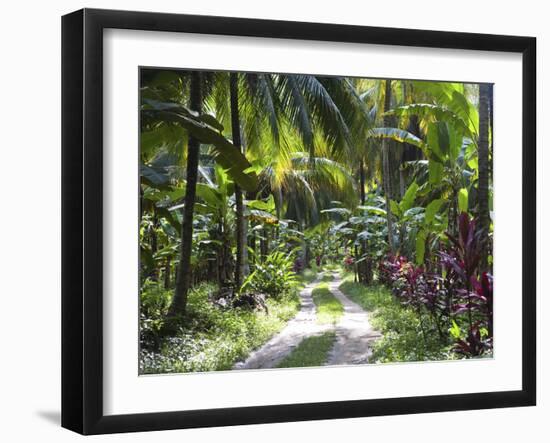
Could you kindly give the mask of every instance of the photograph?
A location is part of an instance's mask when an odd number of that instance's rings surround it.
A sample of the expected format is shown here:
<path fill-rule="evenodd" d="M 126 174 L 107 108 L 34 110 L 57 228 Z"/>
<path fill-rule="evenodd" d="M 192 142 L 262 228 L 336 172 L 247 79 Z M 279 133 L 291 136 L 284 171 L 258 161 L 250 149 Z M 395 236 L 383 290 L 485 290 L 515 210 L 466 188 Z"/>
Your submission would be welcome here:
<path fill-rule="evenodd" d="M 139 227 L 139 294 L 125 294 L 139 299 L 139 375 L 176 373 L 466 360 L 493 357 L 493 85 L 488 83 L 453 82 L 421 79 L 363 78 L 306 74 L 195 70 L 140 66 L 139 71 Z"/>

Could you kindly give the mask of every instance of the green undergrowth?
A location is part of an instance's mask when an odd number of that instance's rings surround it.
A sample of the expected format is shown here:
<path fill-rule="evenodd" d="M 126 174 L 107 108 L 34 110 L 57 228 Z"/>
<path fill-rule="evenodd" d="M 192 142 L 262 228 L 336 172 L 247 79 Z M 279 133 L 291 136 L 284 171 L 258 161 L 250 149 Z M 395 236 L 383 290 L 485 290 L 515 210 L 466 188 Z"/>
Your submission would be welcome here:
<path fill-rule="evenodd" d="M 308 337 L 301 341 L 299 345 L 284 359 L 276 366 L 279 368 L 306 367 L 321 366 L 327 361 L 328 355 L 334 344 L 336 337 L 334 331 L 329 331 L 320 335 Z"/>
<path fill-rule="evenodd" d="M 333 281 L 334 279 L 334 275 L 331 273 L 324 273 L 321 279 L 322 282 L 326 282 Z"/>
<path fill-rule="evenodd" d="M 320 283 L 312 292 L 312 297 L 317 309 L 317 319 L 320 324 L 336 324 L 343 314 L 343 306 L 338 299 L 334 297 L 334 296 L 328 288 L 328 283 Z"/>
<path fill-rule="evenodd" d="M 347 296 L 369 312 L 369 316 L 372 326 L 383 335 L 374 343 L 373 354 L 371 361 L 378 363 L 435 360 L 446 360 L 455 358 L 447 346 L 443 346 L 439 340 L 437 334 L 433 331 L 423 335 L 421 324 L 415 312 L 400 303 L 391 293 L 389 289 L 381 285 L 365 286 L 353 281 L 353 275 L 347 274 L 339 289 Z"/>
<path fill-rule="evenodd" d="M 298 275 L 298 280 L 301 285 L 304 286 L 314 281 L 317 277 L 317 271 L 316 269 L 306 268 Z"/>
<path fill-rule="evenodd" d="M 175 334 L 155 339 L 167 310 L 169 303 L 159 302 L 155 312 L 143 305 L 152 300 L 163 299 L 169 301 L 173 291 L 166 291 L 157 287 L 145 289 L 142 293 L 140 369 L 141 374 L 171 373 L 225 370 L 231 369 L 236 362 L 246 357 L 253 350 L 261 346 L 284 327 L 289 320 L 294 317 L 299 308 L 299 300 L 296 289 L 275 298 L 268 298 L 266 302 L 268 311 L 245 308 L 225 308 L 212 302 L 209 297 L 217 289 L 211 284 L 202 284 L 190 291 L 186 315 L 182 318 Z"/>
<path fill-rule="evenodd" d="M 331 271 L 340 271 L 341 267 L 340 264 L 335 263 L 331 262 L 333 263 L 328 263 L 322 267 L 324 267 L 324 269 Z"/>

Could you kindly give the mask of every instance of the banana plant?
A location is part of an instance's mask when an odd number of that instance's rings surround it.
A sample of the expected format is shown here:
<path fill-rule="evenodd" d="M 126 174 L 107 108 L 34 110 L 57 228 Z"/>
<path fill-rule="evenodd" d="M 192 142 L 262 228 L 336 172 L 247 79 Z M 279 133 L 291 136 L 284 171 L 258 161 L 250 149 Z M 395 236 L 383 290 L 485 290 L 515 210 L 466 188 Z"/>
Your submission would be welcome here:
<path fill-rule="evenodd" d="M 209 145 L 213 148 L 215 161 L 226 170 L 227 174 L 240 186 L 247 191 L 255 191 L 258 185 L 257 177 L 246 157 L 228 140 L 222 135 L 223 127 L 211 114 L 199 114 L 178 103 L 170 102 L 161 102 L 150 99 L 143 99 L 141 110 L 142 119 L 150 123 L 155 122 L 161 126 L 172 123 L 181 127 L 202 143 Z M 166 132 L 157 132 L 157 136 L 162 137 Z M 161 138 L 156 142 L 161 144 L 165 141 Z M 146 140 L 149 141 L 146 135 Z"/>
<path fill-rule="evenodd" d="M 460 211 L 469 209 L 473 189 L 472 184 L 476 182 L 478 172 L 477 157 L 477 149 L 478 117 L 476 108 L 466 99 L 464 85 L 439 83 L 415 82 L 415 87 L 428 93 L 435 98 L 435 103 L 418 103 L 397 107 L 386 113 L 402 119 L 415 115 L 420 121 L 420 126 L 423 131 L 423 137 L 419 137 L 399 128 L 375 128 L 369 133 L 372 138 L 387 138 L 414 146 L 421 150 L 427 160 L 415 162 L 416 168 L 425 168 L 427 172 L 427 185 L 418 190 L 419 195 L 429 200 L 447 199 L 450 204 L 438 204 L 437 208 L 448 212 L 448 219 L 452 222 L 448 229 L 454 233 L 457 228 L 455 222 Z M 399 213 L 399 209 L 394 202 L 392 212 Z M 419 245 L 418 252 L 422 249 Z"/>

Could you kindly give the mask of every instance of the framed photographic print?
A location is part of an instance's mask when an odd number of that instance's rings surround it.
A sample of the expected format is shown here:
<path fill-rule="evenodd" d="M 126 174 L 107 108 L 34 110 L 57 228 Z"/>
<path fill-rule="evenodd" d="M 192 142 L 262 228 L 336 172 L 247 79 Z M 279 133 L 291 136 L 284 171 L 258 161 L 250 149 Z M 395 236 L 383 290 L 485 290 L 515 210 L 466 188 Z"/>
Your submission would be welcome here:
<path fill-rule="evenodd" d="M 62 17 L 62 167 L 63 175 L 62 426 L 84 434 L 93 434 L 535 405 L 536 397 L 536 311 L 535 38 L 216 17 L 84 9 Z"/>

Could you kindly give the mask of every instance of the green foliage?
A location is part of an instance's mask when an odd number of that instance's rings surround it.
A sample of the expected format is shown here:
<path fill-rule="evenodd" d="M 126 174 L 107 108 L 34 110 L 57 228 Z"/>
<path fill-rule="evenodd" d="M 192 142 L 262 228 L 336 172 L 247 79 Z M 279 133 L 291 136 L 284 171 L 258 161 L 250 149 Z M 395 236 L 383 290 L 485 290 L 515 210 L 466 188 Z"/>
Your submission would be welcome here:
<path fill-rule="evenodd" d="M 279 368 L 308 367 L 322 366 L 327 361 L 328 355 L 334 345 L 336 338 L 334 331 L 329 331 L 320 335 L 308 337 L 301 341 L 299 345 L 286 357 L 276 366 Z"/>
<path fill-rule="evenodd" d="M 478 135 L 477 85 L 389 80 L 327 78 L 305 75 L 238 73 L 239 108 L 243 154 L 232 143 L 228 72 L 202 73 L 202 114 L 189 111 L 190 72 L 152 71 L 142 77 L 140 125 L 140 284 L 141 373 L 176 372 L 228 369 L 279 330 L 297 309 L 296 288 L 316 280 L 321 269 L 342 271 L 342 263 L 362 283 L 371 284 L 377 266 L 393 243 L 394 253 L 427 270 L 438 266 L 436 251 L 447 250 L 459 227 L 453 221 L 456 213 L 478 210 Z M 395 300 L 385 288 L 369 287 L 346 281 L 342 287 L 371 312 L 373 323 L 383 334 L 373 350 L 376 361 L 408 361 L 447 358 L 428 315 L 419 316 Z M 185 160 L 189 135 L 201 141 L 191 246 L 191 270 L 194 279 L 185 316 L 167 318 L 181 247 L 183 201 L 187 188 Z M 243 213 L 247 225 L 248 261 L 251 273 L 240 288 L 232 288 L 235 269 L 236 217 L 235 184 L 246 190 Z M 328 334 L 303 341 L 284 365 L 322 365 L 332 342 Z M 312 292 L 321 323 L 335 324 L 344 312 L 341 304 L 323 283 Z M 234 303 L 234 291 L 239 297 L 256 296 L 266 295 L 269 315 Z M 464 323 L 447 323 L 437 332 L 469 344 Z M 387 178 L 381 168 L 382 147 L 387 147 L 390 174 Z M 391 183 L 394 200 L 388 201 L 381 183 Z M 389 90 L 391 94 L 390 110 L 383 104 Z M 333 279 L 327 272 L 320 277 L 324 283 Z M 487 336 L 490 330 L 481 326 L 479 336 Z M 388 215 L 394 226 L 389 233 Z"/>
<path fill-rule="evenodd" d="M 468 190 L 465 188 L 461 188 L 458 194 L 458 208 L 460 213 L 469 211 L 468 210 Z"/>
<path fill-rule="evenodd" d="M 420 231 L 417 233 L 416 240 L 416 260 L 417 264 L 421 264 L 424 263 L 425 254 L 426 248 L 426 235 L 427 237 L 426 231 Z"/>
<path fill-rule="evenodd" d="M 428 204 L 425 211 L 425 222 L 426 224 L 430 224 L 434 221 L 435 216 L 440 209 L 444 202 L 444 200 L 442 199 L 435 199 Z"/>
<path fill-rule="evenodd" d="M 419 186 L 414 180 L 410 186 L 409 186 L 402 199 L 399 205 L 399 208 L 402 213 L 404 213 L 408 210 L 413 207 L 419 187 Z"/>
<path fill-rule="evenodd" d="M 243 154 L 219 132 L 222 127 L 213 116 L 207 115 L 198 116 L 181 104 L 173 102 L 162 102 L 144 98 L 142 108 L 142 116 L 147 119 L 163 123 L 171 122 L 179 125 L 203 143 L 213 146 L 216 160 L 243 189 L 250 191 L 255 191 L 258 185 L 257 175 L 252 171 L 248 171 L 251 165 Z"/>
<path fill-rule="evenodd" d="M 294 254 L 290 253 L 286 254 L 279 251 L 274 251 L 266 257 L 265 261 L 261 263 L 257 263 L 254 270 L 247 278 L 241 287 L 240 292 L 249 292 L 264 293 L 271 297 L 277 297 L 282 295 L 296 286 L 298 280 L 296 274 L 293 270 L 294 262 Z"/>
<path fill-rule="evenodd" d="M 299 309 L 299 300 L 296 292 L 290 292 L 279 298 L 267 300 L 268 312 L 239 308 L 224 308 L 212 302 L 209 298 L 216 288 L 211 285 L 200 285 L 189 293 L 188 312 L 181 321 L 176 334 L 161 339 L 157 349 L 143 346 L 143 333 L 140 355 L 140 374 L 157 373 L 173 373 L 197 371 L 214 371 L 231 369 L 236 362 L 246 357 L 251 351 L 260 346 L 276 333 L 280 331 Z M 145 298 L 150 299 L 149 294 Z"/>
<path fill-rule="evenodd" d="M 308 268 L 305 268 L 298 276 L 298 281 L 303 285 L 310 283 L 316 279 L 317 278 L 317 274 L 316 270 Z"/>
<path fill-rule="evenodd" d="M 317 309 L 317 319 L 320 324 L 336 324 L 343 315 L 343 306 L 340 302 L 331 292 L 328 288 L 327 283 L 320 283 L 312 292 L 312 297 Z"/>
<path fill-rule="evenodd" d="M 374 128 L 370 131 L 369 136 L 373 138 L 388 139 L 396 141 L 402 143 L 406 143 L 415 146 L 424 151 L 427 152 L 428 148 L 426 144 L 418 137 L 412 134 L 405 130 L 397 128 Z"/>
<path fill-rule="evenodd" d="M 341 291 L 369 312 L 370 319 L 373 327 L 381 333 L 382 337 L 374 342 L 372 361 L 378 363 L 411 361 L 444 360 L 456 358 L 450 350 L 450 346 L 441 344 L 437 333 L 429 333 L 425 342 L 422 331 L 422 326 L 415 312 L 411 309 L 403 306 L 391 293 L 387 288 L 381 285 L 368 287 L 354 282 L 348 277 L 340 286 Z"/>
<path fill-rule="evenodd" d="M 164 289 L 158 282 L 154 282 L 150 280 L 146 280 L 140 292 L 140 331 L 142 344 L 148 345 L 154 348 L 158 346 L 165 323 L 165 317 L 171 302 L 172 296 L 172 291 Z"/>
<path fill-rule="evenodd" d="M 341 266 L 337 263 L 327 263 L 324 267 L 325 270 L 334 272 L 334 271 L 338 272 L 341 271 Z"/>

